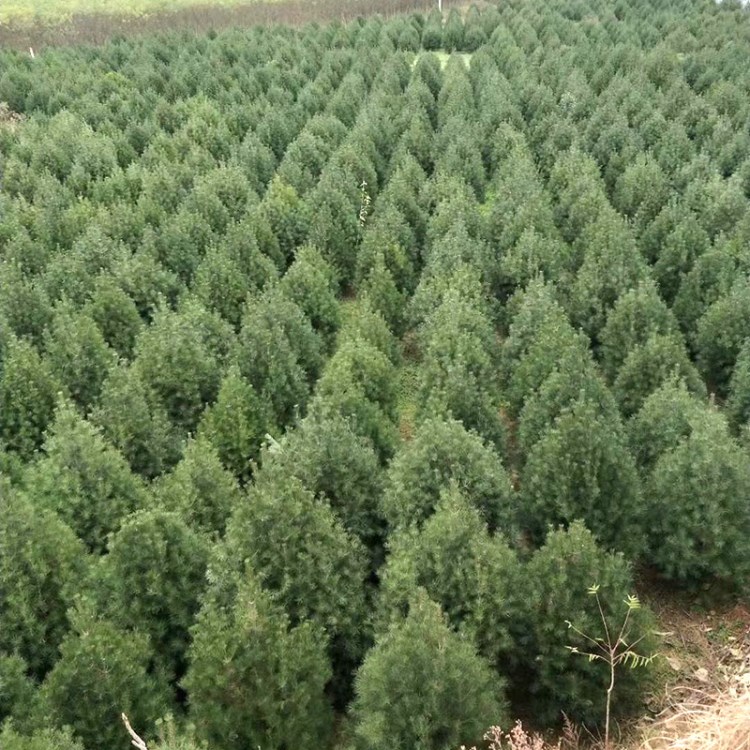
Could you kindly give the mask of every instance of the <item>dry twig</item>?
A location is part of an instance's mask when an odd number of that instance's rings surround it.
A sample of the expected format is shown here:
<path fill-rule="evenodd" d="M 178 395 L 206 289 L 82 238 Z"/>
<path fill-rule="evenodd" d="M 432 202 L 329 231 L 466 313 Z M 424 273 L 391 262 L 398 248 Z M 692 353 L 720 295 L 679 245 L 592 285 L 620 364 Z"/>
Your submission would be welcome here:
<path fill-rule="evenodd" d="M 145 742 L 133 729 L 125 713 L 121 713 L 121 718 L 131 738 L 131 744 L 139 750 L 149 750 Z"/>

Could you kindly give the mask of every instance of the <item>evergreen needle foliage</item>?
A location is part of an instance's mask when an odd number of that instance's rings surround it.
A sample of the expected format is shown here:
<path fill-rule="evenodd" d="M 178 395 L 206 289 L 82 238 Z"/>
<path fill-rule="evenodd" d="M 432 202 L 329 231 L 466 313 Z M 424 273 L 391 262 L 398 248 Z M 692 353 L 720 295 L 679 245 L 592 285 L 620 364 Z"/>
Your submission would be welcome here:
<path fill-rule="evenodd" d="M 135 17 L 125 27 L 95 15 L 53 28 L 0 26 L 0 745 L 16 750 L 97 750 L 124 745 L 123 710 L 150 750 L 306 750 L 456 750 L 521 708 L 540 732 L 566 715 L 595 731 L 642 707 L 645 669 L 628 669 L 650 653 L 648 610 L 635 604 L 632 570 L 653 570 L 667 587 L 742 595 L 750 582 L 750 114 L 747 13 L 735 0 L 517 0 L 412 12 L 416 0 L 393 0 L 380 16 L 362 0 L 195 9 L 188 31 L 171 26 L 187 15 Z M 498 730 L 488 742 L 535 745 L 534 732 Z M 43 48 L 26 37 L 44 33 Z"/>

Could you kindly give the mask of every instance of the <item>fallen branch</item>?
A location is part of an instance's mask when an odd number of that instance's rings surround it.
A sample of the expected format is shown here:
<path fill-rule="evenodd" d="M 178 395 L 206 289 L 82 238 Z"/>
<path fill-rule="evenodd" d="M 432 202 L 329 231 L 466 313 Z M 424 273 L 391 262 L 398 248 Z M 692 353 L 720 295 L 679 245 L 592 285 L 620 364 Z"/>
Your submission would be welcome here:
<path fill-rule="evenodd" d="M 149 750 L 145 742 L 133 729 L 125 713 L 121 713 L 121 718 L 131 738 L 131 744 L 139 750 Z"/>

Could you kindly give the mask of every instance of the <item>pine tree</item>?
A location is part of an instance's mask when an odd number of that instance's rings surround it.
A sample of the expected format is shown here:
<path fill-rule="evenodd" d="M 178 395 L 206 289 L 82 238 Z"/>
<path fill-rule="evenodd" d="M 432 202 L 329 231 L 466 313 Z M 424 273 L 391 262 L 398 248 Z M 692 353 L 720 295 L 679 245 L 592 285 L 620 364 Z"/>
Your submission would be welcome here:
<path fill-rule="evenodd" d="M 342 526 L 324 497 L 317 498 L 294 477 L 278 471 L 264 473 L 262 484 L 258 482 L 251 488 L 245 501 L 237 505 L 228 526 L 226 550 L 230 567 L 249 568 L 289 616 L 293 625 L 310 620 L 325 628 L 335 677 L 334 690 L 339 699 L 346 697 L 351 670 L 361 657 L 367 645 L 368 629 L 366 618 L 366 581 L 368 573 L 365 550 L 359 541 Z"/>
<path fill-rule="evenodd" d="M 93 552 L 103 552 L 107 535 L 117 529 L 125 515 L 145 504 L 145 489 L 119 452 L 107 444 L 100 432 L 89 422 L 81 418 L 69 403 L 62 402 L 57 409 L 54 422 L 44 443 L 44 455 L 37 463 L 29 465 L 25 478 L 28 495 L 38 507 L 54 511 L 68 524 Z"/>
<path fill-rule="evenodd" d="M 740 587 L 746 584 L 750 572 L 750 516 L 747 499 L 750 495 L 750 472 L 743 450 L 730 435 L 725 418 L 715 410 L 706 408 L 692 415 L 691 434 L 658 458 L 646 486 L 649 559 L 670 579 L 686 585 L 696 585 L 713 578 L 720 578 Z"/>
<path fill-rule="evenodd" d="M 146 479 L 155 478 L 179 461 L 180 449 L 178 435 L 167 414 L 155 393 L 145 385 L 138 371 L 133 367 L 121 363 L 110 370 L 103 384 L 99 404 L 92 412 L 89 418 L 92 423 L 101 429 L 102 433 L 111 445 L 121 452 L 128 462 L 132 470 Z"/>
<path fill-rule="evenodd" d="M 119 718 L 122 711 L 138 726 L 153 727 L 155 722 L 170 706 L 166 681 L 149 670 L 152 653 L 148 638 L 136 631 L 124 631 L 107 621 L 96 619 L 85 607 L 73 613 L 73 628 L 60 645 L 60 658 L 42 684 L 39 711 L 55 727 L 70 726 L 86 748 L 115 747 L 123 742 L 123 731 Z"/>
<path fill-rule="evenodd" d="M 98 611 L 113 624 L 124 630 L 136 630 L 148 636 L 153 657 L 171 681 L 178 679 L 184 672 L 190 629 L 198 609 L 199 598 L 204 587 L 209 546 L 204 537 L 195 532 L 174 512 L 155 509 L 137 511 L 126 518 L 117 532 L 108 539 L 107 551 L 93 571 L 95 596 Z"/>
<path fill-rule="evenodd" d="M 635 464 L 627 448 L 620 425 L 605 418 L 591 401 L 581 397 L 561 412 L 553 424 L 531 448 L 521 478 L 523 507 L 529 528 L 538 540 L 550 525 L 569 524 L 581 518 L 605 546 L 636 555 L 641 551 L 643 527 L 641 489 Z"/>
<path fill-rule="evenodd" d="M 67 612 L 71 599 L 87 569 L 88 561 L 84 547 L 73 531 L 53 512 L 36 506 L 27 496 L 10 490 L 4 483 L 0 488 L 3 510 L 0 516 L 0 586 L 4 594 L 0 599 L 0 650 L 7 655 L 18 654 L 23 660 L 31 675 L 39 680 L 51 669 L 58 657 L 58 647 L 70 627 Z"/>
<path fill-rule="evenodd" d="M 236 480 L 222 465 L 217 449 L 206 437 L 200 436 L 196 439 L 190 440 L 185 447 L 182 458 L 170 473 L 163 476 L 153 486 L 154 493 L 160 504 L 177 514 L 195 530 L 210 535 L 222 535 L 231 512 L 241 501 L 241 494 Z"/>
<path fill-rule="evenodd" d="M 459 422 L 454 420 L 428 419 L 421 424 L 412 439 L 396 455 L 388 469 L 386 490 L 383 499 L 383 513 L 391 529 L 403 529 L 424 523 L 434 511 L 441 492 L 455 482 L 472 506 L 478 510 L 491 529 L 499 529 L 512 538 L 515 530 L 515 504 L 510 480 L 496 451 L 474 432 L 469 431 Z"/>
<path fill-rule="evenodd" d="M 357 675 L 355 700 L 352 707 L 356 745 L 364 750 L 385 750 L 394 746 L 414 748 L 418 750 L 444 750 L 479 741 L 489 719 L 500 724 L 505 717 L 500 681 L 477 652 L 472 642 L 451 631 L 439 606 L 429 600 L 425 592 L 417 592 L 410 603 L 409 613 L 401 623 L 395 623 L 368 654 Z"/>
<path fill-rule="evenodd" d="M 0 442 L 6 450 L 15 451 L 23 460 L 29 460 L 42 444 L 44 433 L 53 417 L 58 385 L 46 362 L 41 360 L 36 350 L 26 341 L 10 338 L 3 353 L 2 374 L 0 381 Z"/>
<path fill-rule="evenodd" d="M 57 309 L 48 333 L 45 337 L 45 358 L 49 364 L 53 376 L 64 388 L 66 393 L 81 410 L 85 412 L 96 402 L 109 369 L 114 366 L 116 359 L 115 354 L 106 343 L 102 334 L 93 320 L 84 313 L 76 313 L 71 305 L 60 305 Z"/>
<path fill-rule="evenodd" d="M 572 720 L 598 724 L 604 719 L 604 696 L 610 675 L 601 663 L 579 658 L 569 652 L 568 646 L 589 647 L 565 623 L 572 622 L 585 633 L 598 633 L 602 627 L 597 602 L 586 592 L 594 585 L 599 586 L 604 604 L 604 614 L 611 630 L 615 632 L 620 604 L 632 590 L 632 579 L 628 564 L 621 556 L 605 552 L 582 523 L 576 522 L 566 530 L 550 531 L 542 548 L 534 553 L 526 569 L 530 615 L 530 642 L 525 648 L 533 677 L 529 686 L 534 714 L 543 723 L 559 722 L 561 712 Z M 615 707 L 624 712 L 641 700 L 643 670 L 622 671 L 617 684 Z M 632 637 L 637 638 L 648 633 L 649 617 L 645 609 L 639 611 Z"/>
<path fill-rule="evenodd" d="M 277 750 L 294 746 L 306 750 L 328 747 L 332 715 L 324 690 L 330 675 L 330 665 L 325 654 L 325 635 L 319 627 L 307 621 L 291 626 L 288 618 L 256 581 L 248 570 L 238 583 L 236 595 L 231 602 L 223 606 L 208 600 L 199 614 L 193 630 L 189 655 L 190 667 L 183 683 L 189 695 L 190 716 L 200 737 L 221 750 L 236 750 L 260 746 Z"/>
<path fill-rule="evenodd" d="M 389 540 L 389 555 L 382 571 L 378 605 L 379 630 L 383 632 L 407 613 L 410 599 L 419 586 L 425 589 L 432 600 L 441 606 L 452 628 L 473 640 L 480 652 L 491 664 L 504 671 L 518 660 L 519 639 L 525 624 L 525 605 L 521 582 L 523 573 L 517 555 L 500 535 L 490 535 L 478 509 L 474 508 L 454 482 L 442 491 L 435 513 L 426 520 L 420 531 L 411 528 L 392 534 Z"/>
<path fill-rule="evenodd" d="M 257 460 L 265 435 L 272 430 L 271 405 L 258 394 L 250 383 L 244 378 L 236 366 L 231 366 L 222 380 L 216 402 L 206 409 L 198 428 L 198 436 L 205 436 L 214 447 L 225 466 L 239 479 L 246 480 L 252 475 L 252 462 Z"/>

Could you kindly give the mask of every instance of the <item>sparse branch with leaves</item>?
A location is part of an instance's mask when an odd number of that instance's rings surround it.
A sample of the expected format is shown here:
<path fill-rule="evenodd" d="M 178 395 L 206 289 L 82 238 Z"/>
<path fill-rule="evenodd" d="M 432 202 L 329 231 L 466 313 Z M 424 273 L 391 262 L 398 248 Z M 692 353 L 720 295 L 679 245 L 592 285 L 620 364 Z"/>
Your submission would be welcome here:
<path fill-rule="evenodd" d="M 641 604 L 637 596 L 629 594 L 624 601 L 627 608 L 615 639 L 606 618 L 599 593 L 600 585 L 594 584 L 588 590 L 588 594 L 595 597 L 605 637 L 596 637 L 582 631 L 569 621 L 565 621 L 569 629 L 580 636 L 592 646 L 588 651 L 575 646 L 567 646 L 571 653 L 583 655 L 591 661 L 601 661 L 608 665 L 610 679 L 606 693 L 604 748 L 609 750 L 610 746 L 609 740 L 612 696 L 615 688 L 617 668 L 625 664 L 631 668 L 644 667 L 650 664 L 658 654 L 643 655 L 634 649 L 644 640 L 646 634 L 642 635 L 634 640 L 630 641 L 630 631 L 633 613 L 640 608 Z"/>

